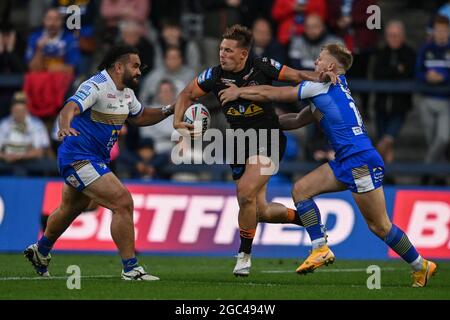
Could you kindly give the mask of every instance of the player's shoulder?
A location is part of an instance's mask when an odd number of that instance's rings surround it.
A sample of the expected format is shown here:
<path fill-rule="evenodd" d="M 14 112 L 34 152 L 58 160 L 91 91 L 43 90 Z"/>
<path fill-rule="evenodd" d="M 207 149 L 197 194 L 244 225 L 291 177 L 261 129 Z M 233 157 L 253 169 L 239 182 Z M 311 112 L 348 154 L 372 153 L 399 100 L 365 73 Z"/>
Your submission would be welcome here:
<path fill-rule="evenodd" d="M 317 96 L 323 94 L 327 94 L 333 86 L 331 82 L 320 82 L 306 81 L 302 81 L 298 87 L 299 92 L 299 96 L 302 98 L 307 96 L 310 97 Z"/>
<path fill-rule="evenodd" d="M 80 87 L 81 88 L 82 86 L 95 88 L 95 89 L 99 90 L 107 84 L 107 78 L 102 72 L 98 72 L 100 73 L 95 74 L 81 84 Z"/>
<path fill-rule="evenodd" d="M 269 66 L 274 68 L 280 71 L 283 65 L 278 61 L 274 59 L 267 57 L 254 57 L 252 60 L 252 64 L 257 68 L 264 68 Z"/>
<path fill-rule="evenodd" d="M 198 84 L 201 84 L 214 79 L 220 72 L 220 65 L 216 66 L 215 66 L 204 69 L 198 76 L 197 79 Z"/>

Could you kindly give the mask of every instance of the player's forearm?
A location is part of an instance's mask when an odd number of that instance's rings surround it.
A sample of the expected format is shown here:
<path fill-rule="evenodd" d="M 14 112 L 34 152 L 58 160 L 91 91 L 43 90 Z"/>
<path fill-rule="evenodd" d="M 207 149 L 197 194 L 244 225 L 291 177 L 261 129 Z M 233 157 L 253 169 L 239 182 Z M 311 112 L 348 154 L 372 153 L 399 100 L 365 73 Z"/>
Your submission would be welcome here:
<path fill-rule="evenodd" d="M 297 75 L 297 83 L 299 83 L 302 81 L 307 81 L 320 82 L 320 72 L 302 70 L 298 70 Z"/>
<path fill-rule="evenodd" d="M 239 98 L 257 102 L 261 102 L 278 101 L 278 96 L 276 88 L 270 86 L 264 85 L 257 86 L 243 87 L 239 88 Z"/>
<path fill-rule="evenodd" d="M 280 116 L 279 115 L 279 120 L 281 128 L 284 130 L 293 130 L 299 128 L 297 124 L 299 114 L 297 113 L 290 113 L 288 114 L 284 114 Z"/>
<path fill-rule="evenodd" d="M 292 130 L 300 128 L 305 126 L 313 122 L 314 120 L 313 116 L 311 112 L 310 107 L 306 107 L 298 113 L 291 113 L 279 116 L 280 125 L 283 130 Z"/>
<path fill-rule="evenodd" d="M 70 101 L 64 107 L 61 111 L 59 115 L 59 128 L 62 129 L 69 129 L 72 121 L 74 117 L 80 113 L 78 107 L 74 102 Z"/>
<path fill-rule="evenodd" d="M 174 108 L 174 127 L 178 124 L 182 122 L 183 122 L 183 116 L 188 107 L 194 102 L 194 100 L 187 92 L 183 91 L 184 92 L 181 92 L 176 101 Z"/>
<path fill-rule="evenodd" d="M 169 105 L 161 108 L 144 108 L 144 109 L 141 115 L 136 118 L 131 120 L 132 123 L 139 126 L 148 126 L 156 124 L 165 119 L 172 114 L 173 114 L 173 105 Z"/>

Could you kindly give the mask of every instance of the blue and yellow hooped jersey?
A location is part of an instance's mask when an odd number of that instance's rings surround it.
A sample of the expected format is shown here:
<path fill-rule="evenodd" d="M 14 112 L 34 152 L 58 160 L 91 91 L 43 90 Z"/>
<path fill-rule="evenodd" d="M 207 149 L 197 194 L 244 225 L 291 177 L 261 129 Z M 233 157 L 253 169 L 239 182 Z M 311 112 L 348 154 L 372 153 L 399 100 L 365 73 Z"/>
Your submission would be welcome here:
<path fill-rule="evenodd" d="M 321 127 L 333 148 L 336 153 L 336 160 L 342 160 L 356 153 L 374 148 L 368 136 L 360 114 L 351 95 L 345 76 L 339 75 L 341 82 L 335 85 L 331 83 L 319 83 L 307 81 L 303 81 L 298 87 L 298 99 L 309 102 L 311 110 L 315 119 L 320 123 Z"/>
<path fill-rule="evenodd" d="M 58 150 L 58 158 L 78 160 L 92 160 L 109 162 L 110 158 L 110 151 L 117 140 L 121 129 L 124 123 L 129 116 L 138 116 L 143 110 L 143 108 L 137 99 L 131 89 L 118 90 L 107 72 L 104 70 L 80 85 L 75 94 L 65 102 L 72 101 L 76 103 L 80 110 L 80 114 L 72 120 L 71 127 L 77 130 L 81 134 L 78 136 L 70 136 L 66 137 Z"/>

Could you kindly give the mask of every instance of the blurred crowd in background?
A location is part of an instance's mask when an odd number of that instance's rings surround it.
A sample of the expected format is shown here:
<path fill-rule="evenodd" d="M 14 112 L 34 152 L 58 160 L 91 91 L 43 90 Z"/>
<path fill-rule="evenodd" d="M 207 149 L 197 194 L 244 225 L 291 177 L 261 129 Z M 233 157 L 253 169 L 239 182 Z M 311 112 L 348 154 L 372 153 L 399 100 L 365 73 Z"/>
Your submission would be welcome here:
<path fill-rule="evenodd" d="M 419 163 L 429 167 L 449 163 L 450 117 L 450 48 L 449 35 L 450 1 L 325 0 L 55 0 L 1 0 L 0 8 L 0 175 L 57 176 L 55 157 L 58 144 L 55 134 L 56 117 L 66 98 L 71 95 L 80 83 L 93 75 L 104 53 L 115 43 L 123 42 L 137 47 L 144 66 L 140 86 L 136 93 L 142 104 L 149 108 L 170 104 L 184 87 L 205 68 L 218 64 L 218 48 L 222 34 L 227 27 L 237 23 L 245 25 L 253 31 L 254 43 L 251 55 L 265 56 L 297 69 L 311 70 L 322 46 L 331 42 L 343 42 L 354 54 L 354 63 L 348 74 L 350 88 L 359 84 L 363 89 L 353 91 L 370 136 L 387 164 Z M 208 174 L 170 171 L 172 117 L 154 126 L 140 128 L 124 125 L 118 144 L 111 152 L 113 170 L 122 178 L 209 180 Z M 333 151 L 317 126 L 312 125 L 289 133 L 287 151 L 284 161 L 321 163 L 334 157 Z M 442 174 L 423 174 L 417 180 L 388 175 L 388 182 L 445 185 L 450 172 Z M 218 101 L 208 94 L 199 101 L 208 107 L 212 115 L 212 127 L 225 130 L 227 126 Z M 372 12 L 366 12 L 369 5 L 378 5 L 381 9 L 381 29 L 369 29 L 365 23 Z M 72 5 L 79 5 L 82 27 L 78 30 L 68 30 L 66 20 L 72 18 L 66 9 Z M 299 111 L 303 105 L 281 105 L 273 105 L 279 114 Z M 382 82 L 391 81 L 394 85 L 385 91 L 376 88 Z M 298 172 L 280 175 L 279 180 L 290 181 Z M 410 81 L 409 89 L 396 89 L 396 85 Z"/>

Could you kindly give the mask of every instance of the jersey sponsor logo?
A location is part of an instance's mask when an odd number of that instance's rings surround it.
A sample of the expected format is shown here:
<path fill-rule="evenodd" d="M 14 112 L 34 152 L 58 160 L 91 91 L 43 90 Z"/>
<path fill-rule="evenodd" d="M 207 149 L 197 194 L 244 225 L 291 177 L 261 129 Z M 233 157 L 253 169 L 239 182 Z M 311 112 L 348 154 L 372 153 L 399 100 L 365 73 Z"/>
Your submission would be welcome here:
<path fill-rule="evenodd" d="M 234 79 L 221 78 L 222 83 L 227 84 L 234 83 L 237 81 Z"/>
<path fill-rule="evenodd" d="M 270 59 L 270 61 L 271 65 L 277 69 L 278 70 L 282 69 L 281 68 L 281 63 L 280 63 L 277 61 L 273 59 Z"/>
<path fill-rule="evenodd" d="M 75 95 L 76 98 L 78 98 L 78 100 L 84 101 L 90 94 L 89 92 L 82 90 L 78 90 Z"/>
<path fill-rule="evenodd" d="M 131 97 L 129 94 L 125 94 L 125 98 L 128 99 Z"/>
<path fill-rule="evenodd" d="M 431 191 L 403 190 L 397 192 L 394 205 L 393 222 L 405 231 L 413 244 L 423 256 L 431 258 L 441 258 L 446 259 L 450 258 L 450 191 Z M 388 254 L 392 257 L 398 257 L 391 249 Z"/>
<path fill-rule="evenodd" d="M 119 107 L 117 106 L 115 106 L 110 103 L 107 104 L 107 109 L 115 110 Z"/>
<path fill-rule="evenodd" d="M 352 132 L 353 130 L 354 135 L 360 135 L 364 133 L 361 127 L 352 127 Z"/>
<path fill-rule="evenodd" d="M 73 174 L 69 176 L 66 179 L 69 184 L 75 188 L 78 188 L 80 185 L 80 183 L 74 175 Z"/>
<path fill-rule="evenodd" d="M 260 114 L 264 112 L 263 108 L 253 103 L 249 105 L 245 111 L 244 115 L 247 117 L 250 116 L 254 116 Z"/>
<path fill-rule="evenodd" d="M 107 94 L 107 98 L 116 99 L 116 95 L 109 93 Z"/>
<path fill-rule="evenodd" d="M 239 237 L 239 229 L 237 223 L 239 208 L 233 188 L 188 187 L 176 185 L 165 186 L 163 185 L 147 186 L 127 184 L 134 201 L 134 223 L 136 238 L 136 249 L 148 252 L 219 252 L 227 254 L 234 251 Z M 100 206 L 94 213 L 79 215 L 55 245 L 55 249 L 82 250 L 117 250 L 110 235 L 111 211 Z M 331 245 L 346 244 L 352 234 L 356 217 L 355 210 L 346 200 L 334 198 L 317 200 L 317 204 L 321 211 L 323 224 L 329 220 L 333 221 L 333 227 L 327 230 Z M 310 239 L 304 229 L 280 224 L 265 224 L 257 230 L 253 243 L 273 252 L 273 246 L 282 246 L 290 254 L 296 254 L 300 245 L 310 247 Z M 56 182 L 47 183 L 43 212 L 51 212 L 60 202 L 60 193 L 61 184 Z M 292 199 L 287 194 L 275 197 L 273 201 L 292 207 Z"/>
<path fill-rule="evenodd" d="M 227 115 L 236 116 L 242 116 L 249 117 L 264 113 L 264 112 L 263 108 L 253 103 L 248 106 L 240 105 L 237 106 L 237 111 L 236 108 L 232 107 L 229 108 L 226 113 Z"/>
<path fill-rule="evenodd" d="M 228 115 L 235 116 L 239 116 L 241 115 L 235 108 L 231 107 L 227 110 L 226 114 Z"/>

